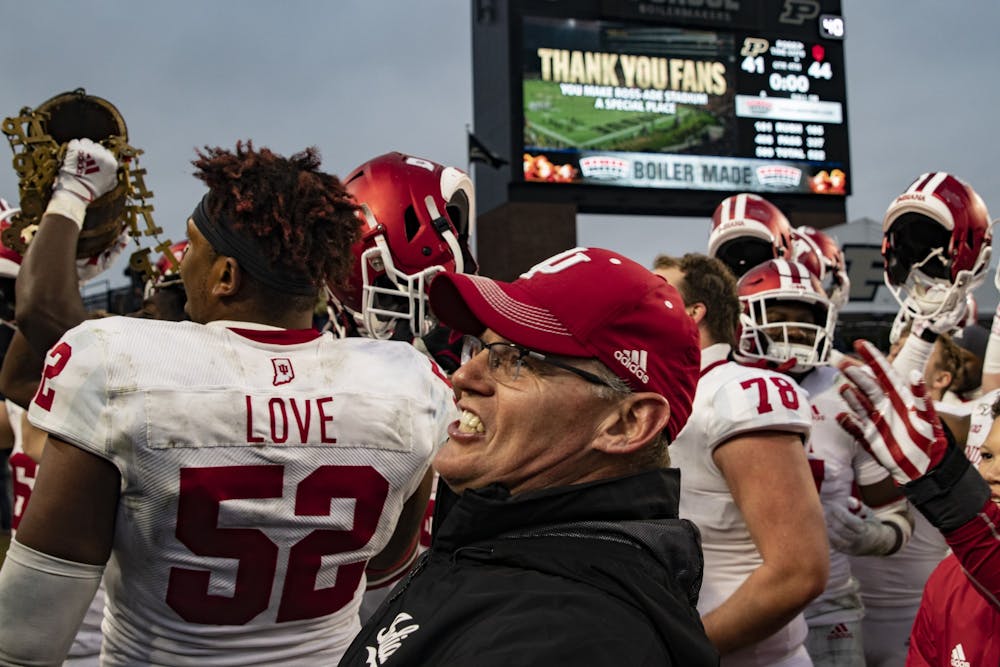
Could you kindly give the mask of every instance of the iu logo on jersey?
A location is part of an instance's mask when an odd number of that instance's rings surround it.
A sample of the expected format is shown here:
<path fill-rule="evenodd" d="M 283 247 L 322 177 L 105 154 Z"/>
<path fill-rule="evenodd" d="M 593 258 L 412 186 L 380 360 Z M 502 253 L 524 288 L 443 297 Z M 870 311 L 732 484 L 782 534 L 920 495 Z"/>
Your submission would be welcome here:
<path fill-rule="evenodd" d="M 276 386 L 291 382 L 295 377 L 293 368 L 290 359 L 286 358 L 272 358 L 272 363 L 274 371 L 273 385 Z"/>

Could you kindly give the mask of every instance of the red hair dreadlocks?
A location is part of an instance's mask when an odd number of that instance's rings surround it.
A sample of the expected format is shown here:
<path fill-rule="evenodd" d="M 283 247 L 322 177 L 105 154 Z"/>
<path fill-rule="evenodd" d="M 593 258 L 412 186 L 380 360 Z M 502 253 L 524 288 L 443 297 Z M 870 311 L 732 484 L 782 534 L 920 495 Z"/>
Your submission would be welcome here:
<path fill-rule="evenodd" d="M 353 258 L 351 250 L 359 235 L 359 225 L 355 214 L 358 207 L 337 177 L 318 170 L 321 160 L 317 149 L 312 146 L 286 159 L 266 148 L 256 149 L 250 140 L 238 142 L 234 151 L 206 146 L 193 163 L 197 170 L 194 174 L 212 190 L 208 212 L 214 216 L 222 215 L 232 221 L 234 227 L 257 241 L 273 264 L 295 267 L 315 282 L 318 290 L 325 280 L 342 281 L 351 269 Z"/>

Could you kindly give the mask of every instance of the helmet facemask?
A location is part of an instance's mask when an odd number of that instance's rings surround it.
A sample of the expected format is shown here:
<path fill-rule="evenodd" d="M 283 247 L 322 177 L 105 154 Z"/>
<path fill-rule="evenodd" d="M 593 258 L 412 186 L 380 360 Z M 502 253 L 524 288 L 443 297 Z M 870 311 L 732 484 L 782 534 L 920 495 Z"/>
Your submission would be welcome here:
<path fill-rule="evenodd" d="M 412 274 L 405 273 L 395 266 L 385 235 L 378 231 L 372 238 L 374 246 L 364 251 L 361 256 L 362 284 L 362 312 L 355 314 L 364 330 L 372 337 L 385 339 L 398 336 L 397 327 L 400 322 L 407 322 L 411 336 L 423 337 L 438 324 L 429 306 L 427 291 L 431 279 L 438 273 L 446 270 L 444 266 L 434 265 Z M 448 246 L 454 259 L 456 272 L 463 272 L 468 254 L 464 249 L 468 246 L 459 242 L 448 219 L 441 215 L 432 197 L 427 196 L 424 203 L 441 237 Z M 370 209 L 362 203 L 362 210 L 370 229 L 379 230 L 378 223 Z"/>
<path fill-rule="evenodd" d="M 953 260 L 950 256 L 951 233 L 935 220 L 918 213 L 905 213 L 892 224 L 885 238 L 886 250 L 885 283 L 910 319 L 933 319 L 956 310 L 965 302 L 968 294 L 983 282 L 988 267 L 991 250 L 989 244 L 984 244 L 971 270 L 953 271 Z"/>
<path fill-rule="evenodd" d="M 794 359 L 794 365 L 787 371 L 802 375 L 816 367 L 828 364 L 831 350 L 835 323 L 835 311 L 826 299 L 812 298 L 806 295 L 793 299 L 754 295 L 740 298 L 746 304 L 742 315 L 739 346 L 741 356 L 766 360 L 779 367 Z M 814 322 L 798 321 L 803 318 L 768 317 L 769 306 L 805 306 L 812 312 Z"/>
<path fill-rule="evenodd" d="M 347 314 L 344 322 L 353 334 L 383 339 L 409 340 L 424 336 L 438 325 L 429 306 L 426 295 L 431 279 L 439 272 L 473 273 L 478 269 L 468 244 L 475 224 L 474 189 L 469 175 L 464 171 L 398 152 L 391 152 L 372 159 L 354 170 L 345 180 L 345 186 L 359 205 L 361 238 L 352 249 L 355 260 L 353 269 L 347 281 L 327 284 L 336 312 Z"/>

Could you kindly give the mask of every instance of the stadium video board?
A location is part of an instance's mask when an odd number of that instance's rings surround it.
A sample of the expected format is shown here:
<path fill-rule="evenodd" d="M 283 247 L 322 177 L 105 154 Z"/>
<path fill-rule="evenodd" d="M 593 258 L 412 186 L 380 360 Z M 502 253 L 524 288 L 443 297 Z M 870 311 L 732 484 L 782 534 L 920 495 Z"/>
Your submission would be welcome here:
<path fill-rule="evenodd" d="M 551 197 L 576 201 L 582 211 L 607 209 L 608 190 L 618 194 L 610 199 L 618 203 L 637 202 L 637 210 L 668 193 L 675 203 L 687 192 L 703 195 L 680 207 L 686 212 L 711 213 L 702 209 L 731 192 L 751 192 L 806 201 L 834 198 L 839 208 L 851 190 L 843 45 L 844 25 L 838 0 L 614 0 L 538 3 L 511 1 L 509 6 L 511 134 L 510 192 L 513 199 Z"/>

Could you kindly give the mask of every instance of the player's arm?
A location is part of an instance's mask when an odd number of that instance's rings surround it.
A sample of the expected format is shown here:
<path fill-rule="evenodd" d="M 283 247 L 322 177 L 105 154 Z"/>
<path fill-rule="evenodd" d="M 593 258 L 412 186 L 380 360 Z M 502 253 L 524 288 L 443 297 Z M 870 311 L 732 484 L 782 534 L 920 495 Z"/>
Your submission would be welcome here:
<path fill-rule="evenodd" d="M 76 254 L 77 244 L 89 204 L 114 187 L 117 177 L 117 161 L 107 149 L 89 140 L 75 140 L 70 141 L 48 205 L 23 259 L 15 286 L 17 302 L 15 313 L 19 330 L 15 335 L 0 372 L 0 389 L 17 404 L 27 408 L 39 381 L 47 352 L 65 333 L 85 320 L 87 315 L 79 290 Z M 89 162 L 90 166 L 83 171 L 78 166 Z"/>
<path fill-rule="evenodd" d="M 110 462 L 49 436 L 32 496 L 0 574 L 0 661 L 4 664 L 59 664 L 65 656 L 97 588 L 112 546 L 119 487 L 119 472 Z"/>
<path fill-rule="evenodd" d="M 0 450 L 8 450 L 13 448 L 15 436 L 11 425 L 10 416 L 5 406 L 0 411 Z"/>
<path fill-rule="evenodd" d="M 86 312 L 79 294 L 79 279 L 76 268 L 76 248 L 89 204 L 113 188 L 117 181 L 117 161 L 109 150 L 88 139 L 74 139 L 68 142 L 65 156 L 54 184 L 51 198 L 21 265 L 16 283 L 16 317 L 18 324 L 35 353 L 43 357 L 65 332 L 85 320 Z"/>
<path fill-rule="evenodd" d="M 971 414 L 963 415 L 959 415 L 939 413 L 939 417 L 942 423 L 946 426 L 953 436 L 955 441 L 960 447 L 964 447 L 967 441 L 969 432 L 971 425 Z"/>
<path fill-rule="evenodd" d="M 998 304 L 997 310 L 994 315 L 991 326 L 991 330 L 984 355 L 981 390 L 984 395 L 1000 387 L 1000 304 Z"/>
<path fill-rule="evenodd" d="M 37 463 L 41 463 L 48 436 L 46 432 L 32 425 L 28 418 L 27 411 L 21 415 L 22 449 L 27 456 Z"/>
<path fill-rule="evenodd" d="M 86 320 L 86 312 L 79 291 L 79 285 L 75 268 L 75 258 L 79 229 L 74 221 L 60 215 L 47 212 L 42 218 L 38 229 L 25 255 L 16 284 L 17 301 L 16 314 L 19 329 L 25 336 L 38 360 L 39 371 L 45 354 L 65 332 Z"/>
<path fill-rule="evenodd" d="M 852 383 L 841 390 L 852 411 L 838 415 L 838 423 L 849 433 L 889 471 L 913 505 L 941 532 L 974 585 L 994 607 L 1000 608 L 1000 543 L 995 526 L 1000 525 L 1000 507 L 993 503 L 989 486 L 959 449 L 949 442 L 941 427 L 919 375 L 913 374 L 909 382 L 904 382 L 870 343 L 858 340 L 855 349 L 866 363 L 862 366 L 846 366 L 842 369 Z"/>
<path fill-rule="evenodd" d="M 37 388 L 44 364 L 44 354 L 38 355 L 29 345 L 27 340 L 21 331 L 16 331 L 0 368 L 0 392 L 7 398 L 26 410 Z"/>
<path fill-rule="evenodd" d="M 828 576 L 829 550 L 821 506 L 802 442 L 798 435 L 781 431 L 760 431 L 735 437 L 716 447 L 713 457 L 726 480 L 736 504 L 744 516 L 752 538 L 764 561 L 723 604 L 702 618 L 707 634 L 720 653 L 724 654 L 765 639 L 787 624 L 824 590 Z"/>
<path fill-rule="evenodd" d="M 428 469 L 417 489 L 405 503 L 393 534 L 384 549 L 369 561 L 366 570 L 370 589 L 391 584 L 411 566 L 416 556 L 421 527 L 429 499 L 433 480 L 433 469 Z"/>

